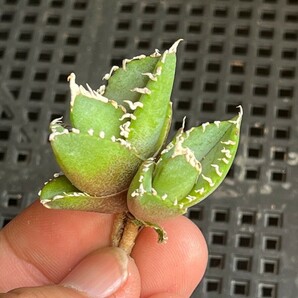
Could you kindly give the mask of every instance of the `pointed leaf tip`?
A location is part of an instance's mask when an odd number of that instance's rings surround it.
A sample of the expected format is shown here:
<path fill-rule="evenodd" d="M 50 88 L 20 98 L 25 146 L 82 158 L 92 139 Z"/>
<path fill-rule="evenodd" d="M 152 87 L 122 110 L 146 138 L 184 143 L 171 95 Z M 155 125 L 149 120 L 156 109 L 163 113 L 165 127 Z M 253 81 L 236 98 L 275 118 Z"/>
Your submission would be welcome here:
<path fill-rule="evenodd" d="M 171 47 L 170 46 L 169 53 L 176 53 L 177 51 L 177 49 L 181 41 L 182 43 L 183 39 L 181 39 L 177 40 Z"/>

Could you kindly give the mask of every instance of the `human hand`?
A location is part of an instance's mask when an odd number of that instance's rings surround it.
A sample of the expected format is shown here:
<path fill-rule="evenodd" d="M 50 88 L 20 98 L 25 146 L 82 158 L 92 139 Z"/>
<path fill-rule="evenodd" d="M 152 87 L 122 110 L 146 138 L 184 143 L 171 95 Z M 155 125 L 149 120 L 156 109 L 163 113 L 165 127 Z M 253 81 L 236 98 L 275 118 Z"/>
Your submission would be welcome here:
<path fill-rule="evenodd" d="M 184 298 L 189 297 L 201 279 L 206 268 L 207 256 L 207 247 L 203 236 L 196 226 L 188 219 L 182 216 L 162 224 L 170 237 L 166 244 L 158 244 L 155 232 L 150 229 L 145 229 L 140 232 L 131 256 L 127 257 L 120 248 L 109 248 L 113 220 L 113 216 L 109 215 L 94 213 L 53 210 L 46 209 L 39 202 L 35 202 L 0 231 L 0 294 L 0 298 L 29 297 L 59 297 L 84 298 L 88 297 L 171 298 Z"/>

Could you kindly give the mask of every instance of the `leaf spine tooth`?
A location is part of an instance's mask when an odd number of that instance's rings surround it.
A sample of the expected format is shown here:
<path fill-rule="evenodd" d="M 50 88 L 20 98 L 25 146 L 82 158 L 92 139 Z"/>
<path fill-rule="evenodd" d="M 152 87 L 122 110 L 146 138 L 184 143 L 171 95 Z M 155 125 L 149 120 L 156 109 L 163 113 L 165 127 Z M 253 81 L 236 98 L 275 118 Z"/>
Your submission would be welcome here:
<path fill-rule="evenodd" d="M 139 180 L 140 183 L 142 183 L 144 178 L 144 176 L 142 175 L 140 175 Z"/>
<path fill-rule="evenodd" d="M 160 76 L 162 72 L 162 67 L 160 66 L 158 66 L 156 70 L 156 73 L 154 75 L 156 76 Z"/>
<path fill-rule="evenodd" d="M 207 126 L 211 124 L 208 122 L 202 124 L 203 134 L 205 131 Z"/>
<path fill-rule="evenodd" d="M 195 189 L 195 193 L 199 193 L 201 196 L 205 191 L 204 187 L 201 188 L 196 190 Z"/>
<path fill-rule="evenodd" d="M 38 195 L 39 197 L 41 194 L 41 190 L 39 190 Z"/>
<path fill-rule="evenodd" d="M 163 63 L 164 64 L 166 60 L 166 56 L 170 53 L 169 52 L 167 49 L 163 54 L 161 59 L 161 63 Z"/>
<path fill-rule="evenodd" d="M 133 92 L 137 92 L 143 94 L 149 94 L 147 95 L 151 94 L 151 90 L 146 87 L 142 88 L 138 88 L 138 87 L 131 90 Z"/>
<path fill-rule="evenodd" d="M 108 81 L 112 75 L 113 72 L 119 69 L 119 67 L 117 66 L 112 66 L 112 67 L 109 73 L 105 74 L 102 79 L 103 80 L 107 80 Z"/>
<path fill-rule="evenodd" d="M 238 105 L 237 108 L 239 108 L 240 112 L 239 110 L 238 117 L 236 126 L 239 130 L 240 128 L 243 115 L 243 109 L 241 105 Z"/>
<path fill-rule="evenodd" d="M 180 203 L 179 206 L 180 209 L 183 209 L 184 208 L 184 204 L 182 203 Z"/>
<path fill-rule="evenodd" d="M 236 145 L 236 142 L 231 140 L 227 140 L 229 141 L 221 141 L 222 144 L 229 145 Z"/>
<path fill-rule="evenodd" d="M 214 168 L 217 175 L 221 177 L 223 174 L 220 170 L 219 167 L 219 165 L 215 164 L 211 164 L 211 168 L 212 166 Z"/>
<path fill-rule="evenodd" d="M 169 195 L 165 194 L 161 196 L 162 201 L 163 200 L 166 200 L 168 196 Z"/>
<path fill-rule="evenodd" d="M 116 137 L 114 136 L 112 136 L 111 139 L 112 142 L 116 142 Z"/>
<path fill-rule="evenodd" d="M 70 90 L 71 94 L 71 100 L 70 105 L 73 106 L 75 98 L 79 93 L 80 92 L 79 87 L 76 83 L 75 81 L 76 77 L 77 76 L 73 73 L 72 73 L 68 76 L 67 80 L 69 83 Z"/>
<path fill-rule="evenodd" d="M 106 85 L 101 85 L 97 90 L 98 93 L 102 95 L 104 95 L 106 89 Z"/>
<path fill-rule="evenodd" d="M 178 204 L 178 200 L 176 198 L 175 201 L 173 203 L 174 206 L 177 206 Z"/>
<path fill-rule="evenodd" d="M 157 78 L 154 74 L 150 73 L 142 73 L 143 76 L 148 76 L 150 80 L 155 81 L 157 81 Z"/>
<path fill-rule="evenodd" d="M 179 45 L 182 40 L 183 42 L 183 39 L 178 39 L 170 48 L 168 51 L 170 52 L 168 53 L 176 53 L 177 51 L 178 45 Z"/>
<path fill-rule="evenodd" d="M 190 202 L 193 202 L 191 201 L 198 199 L 194 196 L 189 195 L 185 198 Z"/>
<path fill-rule="evenodd" d="M 105 135 L 105 132 L 104 131 L 100 131 L 99 133 L 99 137 L 103 139 L 104 139 Z"/>
<path fill-rule="evenodd" d="M 144 188 L 143 183 L 140 183 L 139 190 L 138 189 L 139 193 L 140 197 L 141 196 L 145 193 L 145 189 Z"/>
<path fill-rule="evenodd" d="M 215 184 L 210 177 L 208 177 L 202 174 L 202 178 L 209 183 L 209 184 L 212 188 Z"/>
<path fill-rule="evenodd" d="M 132 122 L 128 121 L 124 123 L 125 124 L 120 125 L 120 135 L 126 138 L 128 138 L 130 130 L 129 127 L 131 123 Z"/>
<path fill-rule="evenodd" d="M 230 150 L 225 148 L 225 147 L 220 151 L 225 154 L 225 155 L 228 159 L 232 158 L 232 156 Z"/>
<path fill-rule="evenodd" d="M 154 196 L 158 195 L 157 194 L 157 192 L 152 186 L 151 191 Z"/>
<path fill-rule="evenodd" d="M 239 108 L 240 111 L 239 111 L 237 120 L 229 120 L 228 122 L 236 125 L 237 129 L 240 129 L 242 119 L 243 115 L 243 109 L 241 105 L 238 105 L 237 108 Z"/>
<path fill-rule="evenodd" d="M 88 131 L 88 134 L 91 136 L 93 136 L 94 133 L 94 129 L 90 128 Z"/>
<path fill-rule="evenodd" d="M 56 178 L 60 177 L 62 174 L 61 172 L 57 172 L 59 173 L 54 173 L 53 177 Z"/>
<path fill-rule="evenodd" d="M 131 197 L 135 197 L 139 195 L 138 194 L 137 190 L 136 190 L 131 193 Z"/>
<path fill-rule="evenodd" d="M 132 148 L 131 144 L 127 141 L 123 139 L 119 138 L 115 138 L 115 142 L 118 142 L 123 146 L 129 149 L 133 149 Z"/>
<path fill-rule="evenodd" d="M 225 158 L 220 158 L 217 160 L 222 161 L 226 164 L 229 164 L 229 160 Z"/>
<path fill-rule="evenodd" d="M 119 117 L 119 120 L 122 121 L 127 118 L 129 118 L 133 120 L 136 120 L 136 116 L 130 113 L 126 113 L 122 115 L 120 119 Z"/>
<path fill-rule="evenodd" d="M 52 133 L 51 133 L 49 137 L 49 141 L 53 141 L 54 140 L 56 136 L 60 135 L 69 134 L 69 131 L 66 129 L 65 129 L 61 132 L 56 131 Z"/>
<path fill-rule="evenodd" d="M 146 56 L 144 55 L 138 55 L 140 56 L 136 56 L 131 59 L 124 59 L 122 62 L 122 66 L 123 70 L 126 70 L 126 65 L 132 61 L 134 60 L 138 60 L 146 58 Z"/>
<path fill-rule="evenodd" d="M 71 131 L 72 132 L 76 134 L 79 134 L 80 132 L 80 130 L 76 128 L 72 128 Z"/>
<path fill-rule="evenodd" d="M 155 58 L 156 57 L 160 57 L 161 55 L 158 49 L 155 49 L 155 52 L 149 56 Z"/>
<path fill-rule="evenodd" d="M 61 199 L 65 197 L 64 195 L 57 195 L 53 197 L 52 200 L 53 201 Z"/>
<path fill-rule="evenodd" d="M 218 129 L 221 123 L 221 121 L 214 121 L 214 123 L 217 127 Z"/>
<path fill-rule="evenodd" d="M 51 121 L 50 125 L 51 127 L 56 126 L 62 124 L 62 122 L 63 116 L 60 117 L 55 119 Z"/>
<path fill-rule="evenodd" d="M 132 110 L 136 110 L 138 107 L 143 108 L 143 106 L 144 106 L 142 102 L 133 102 L 129 100 L 125 100 L 122 102 L 124 102 L 128 104 L 130 109 Z"/>

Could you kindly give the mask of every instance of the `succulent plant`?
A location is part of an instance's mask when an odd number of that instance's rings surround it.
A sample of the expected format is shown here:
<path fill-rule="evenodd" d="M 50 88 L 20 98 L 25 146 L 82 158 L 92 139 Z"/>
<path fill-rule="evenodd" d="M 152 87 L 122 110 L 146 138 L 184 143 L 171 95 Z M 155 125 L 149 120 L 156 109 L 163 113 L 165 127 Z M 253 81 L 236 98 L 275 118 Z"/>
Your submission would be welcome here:
<path fill-rule="evenodd" d="M 199 127 L 184 131 L 184 124 L 173 139 L 164 149 L 164 144 L 170 128 L 172 113 L 172 106 L 170 100 L 174 80 L 176 61 L 176 51 L 180 39 L 169 49 L 162 54 L 157 50 L 150 56 L 141 55 L 133 58 L 123 60 L 121 68 L 115 66 L 102 78 L 108 82 L 95 91 L 87 85 L 87 89 L 76 84 L 74 73 L 68 77 L 71 92 L 70 113 L 71 129 L 62 123 L 61 118 L 52 121 L 50 125 L 51 134 L 49 138 L 54 154 L 63 174 L 56 174 L 43 188 L 40 193 L 41 203 L 48 208 L 92 211 L 119 214 L 122 222 L 115 225 L 115 234 L 123 232 L 123 224 L 128 222 L 136 227 L 150 226 L 159 233 L 159 241 L 166 239 L 165 232 L 157 225 L 164 219 L 184 214 L 188 208 L 201 201 L 214 191 L 224 179 L 233 161 L 238 147 L 242 112 L 241 106 L 239 115 L 230 120 L 203 124 Z"/>

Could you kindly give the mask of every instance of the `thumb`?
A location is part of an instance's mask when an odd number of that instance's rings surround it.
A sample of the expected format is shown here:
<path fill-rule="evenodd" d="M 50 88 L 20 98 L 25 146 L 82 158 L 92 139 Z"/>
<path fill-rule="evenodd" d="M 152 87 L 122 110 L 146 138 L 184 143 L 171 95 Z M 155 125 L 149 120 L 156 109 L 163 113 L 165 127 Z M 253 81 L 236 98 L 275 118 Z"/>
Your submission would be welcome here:
<path fill-rule="evenodd" d="M 86 257 L 63 279 L 59 285 L 30 288 L 21 288 L 13 290 L 5 294 L 0 294 L 0 298 L 29 297 L 42 298 L 49 297 L 53 298 L 57 297 L 72 298 L 83 298 L 90 297 L 99 298 L 108 297 L 118 292 L 122 295 L 123 292 L 132 292 L 128 289 L 122 290 L 123 286 L 135 289 L 139 288 L 138 285 L 139 280 L 138 276 L 134 279 L 131 275 L 139 275 L 136 271 L 135 265 L 132 260 L 127 255 L 124 251 L 118 248 L 106 248 L 95 251 Z M 132 294 L 132 297 L 137 297 L 137 294 Z"/>

